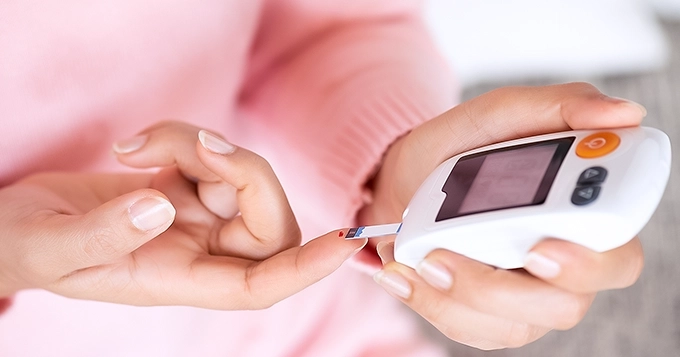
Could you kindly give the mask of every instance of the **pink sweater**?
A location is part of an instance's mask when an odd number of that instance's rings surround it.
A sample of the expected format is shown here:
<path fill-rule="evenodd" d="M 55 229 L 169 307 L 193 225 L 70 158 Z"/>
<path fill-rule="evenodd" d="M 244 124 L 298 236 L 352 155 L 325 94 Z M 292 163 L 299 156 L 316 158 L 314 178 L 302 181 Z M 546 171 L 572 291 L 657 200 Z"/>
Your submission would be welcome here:
<path fill-rule="evenodd" d="M 49 170 L 127 171 L 110 154 L 111 144 L 163 119 L 179 119 L 221 133 L 235 143 L 249 148 L 268 158 L 280 178 L 307 239 L 335 228 L 352 225 L 355 212 L 371 195 L 363 187 L 389 144 L 414 126 L 452 106 L 456 94 L 452 78 L 433 48 L 419 15 L 419 1 L 401 0 L 316 0 L 110 1 L 106 2 L 9 0 L 0 2 L 0 187 L 29 174 Z M 224 312 L 185 307 L 137 307 L 67 299 L 42 291 L 23 291 L 16 296 L 12 305 L 0 316 L 0 356 L 439 356 L 443 352 L 420 337 L 413 316 L 362 273 L 345 266 L 314 286 L 266 310 Z"/>

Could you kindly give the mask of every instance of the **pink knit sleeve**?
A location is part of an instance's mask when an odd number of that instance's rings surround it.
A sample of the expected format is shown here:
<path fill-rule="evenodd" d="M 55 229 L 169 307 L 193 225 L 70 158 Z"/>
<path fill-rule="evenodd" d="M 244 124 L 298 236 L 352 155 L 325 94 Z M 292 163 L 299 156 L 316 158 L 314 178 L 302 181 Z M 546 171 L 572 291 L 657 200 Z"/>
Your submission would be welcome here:
<path fill-rule="evenodd" d="M 302 158 L 294 163 L 304 172 L 317 175 L 313 185 L 324 192 L 324 200 L 332 203 L 338 225 L 351 225 L 357 211 L 371 196 L 363 187 L 374 172 L 388 146 L 412 128 L 450 108 L 456 100 L 457 90 L 451 73 L 438 54 L 421 19 L 419 1 L 352 1 L 314 2 L 300 1 L 273 1 L 262 17 L 262 27 L 256 40 L 251 63 L 244 87 L 241 106 L 244 112 L 263 124 L 274 135 L 285 140 L 287 148 L 297 153 L 291 157 Z"/>

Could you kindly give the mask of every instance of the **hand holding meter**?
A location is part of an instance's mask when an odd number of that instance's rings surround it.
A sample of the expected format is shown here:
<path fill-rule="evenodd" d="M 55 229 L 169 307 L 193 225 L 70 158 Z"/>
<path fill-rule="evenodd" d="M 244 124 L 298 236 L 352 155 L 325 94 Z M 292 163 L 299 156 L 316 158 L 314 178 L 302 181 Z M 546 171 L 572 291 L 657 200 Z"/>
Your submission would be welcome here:
<path fill-rule="evenodd" d="M 490 145 L 463 153 L 449 159 L 436 168 L 418 189 L 404 212 L 402 224 L 365 227 L 350 230 L 347 237 L 365 237 L 397 233 L 395 244 L 395 260 L 413 268 L 430 252 L 436 249 L 446 249 L 494 266 L 507 269 L 520 268 L 528 251 L 543 238 L 556 238 L 579 244 L 600 253 L 621 246 L 634 237 L 650 219 L 662 196 L 670 173 L 671 153 L 669 138 L 659 130 L 643 126 L 618 129 L 569 131 L 526 138 Z"/>

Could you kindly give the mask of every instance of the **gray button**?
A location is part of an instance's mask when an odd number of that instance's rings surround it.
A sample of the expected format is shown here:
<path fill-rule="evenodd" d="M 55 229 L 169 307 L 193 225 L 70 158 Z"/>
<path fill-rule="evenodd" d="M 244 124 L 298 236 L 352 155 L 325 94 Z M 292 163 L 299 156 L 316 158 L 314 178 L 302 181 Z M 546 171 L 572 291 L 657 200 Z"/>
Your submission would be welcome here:
<path fill-rule="evenodd" d="M 585 187 L 577 187 L 573 192 L 571 199 L 572 203 L 579 206 L 588 204 L 594 201 L 598 197 L 600 190 L 600 186 L 587 186 Z"/>
<path fill-rule="evenodd" d="M 604 182 L 607 175 L 607 170 L 602 167 L 591 167 L 582 172 L 578 180 L 577 185 L 589 185 Z"/>

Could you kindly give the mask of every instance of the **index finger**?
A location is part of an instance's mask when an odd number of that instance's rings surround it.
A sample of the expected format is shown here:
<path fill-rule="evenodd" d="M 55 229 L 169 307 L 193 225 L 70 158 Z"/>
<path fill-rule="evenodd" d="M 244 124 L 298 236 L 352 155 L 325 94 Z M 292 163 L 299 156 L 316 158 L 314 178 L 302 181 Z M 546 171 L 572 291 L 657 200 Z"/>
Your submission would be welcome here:
<path fill-rule="evenodd" d="M 339 231 L 332 231 L 301 246 L 288 249 L 260 262 L 256 262 L 225 257 L 207 256 L 192 266 L 196 280 L 185 291 L 201 292 L 192 294 L 196 301 L 184 301 L 181 303 L 210 308 L 231 310 L 256 309 L 266 308 L 298 292 L 320 280 L 334 271 L 366 244 L 367 240 L 345 240 L 339 236 Z"/>

